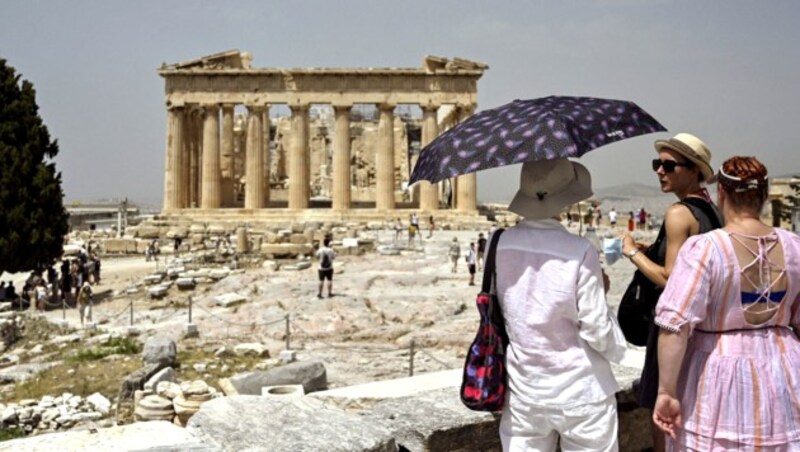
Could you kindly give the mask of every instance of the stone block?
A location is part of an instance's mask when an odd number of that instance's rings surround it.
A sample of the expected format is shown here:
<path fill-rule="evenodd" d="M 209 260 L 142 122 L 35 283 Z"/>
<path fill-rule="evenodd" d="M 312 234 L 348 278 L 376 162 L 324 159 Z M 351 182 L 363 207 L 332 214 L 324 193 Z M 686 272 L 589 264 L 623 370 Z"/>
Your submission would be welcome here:
<path fill-rule="evenodd" d="M 282 350 L 279 354 L 279 359 L 281 363 L 286 364 L 294 362 L 297 360 L 297 354 L 295 350 Z"/>
<path fill-rule="evenodd" d="M 153 287 L 148 288 L 147 291 L 149 297 L 154 299 L 158 299 L 164 297 L 168 292 L 169 286 L 162 285 L 158 285 Z"/>
<path fill-rule="evenodd" d="M 294 233 L 302 234 L 303 233 L 305 229 L 305 225 L 302 223 L 293 223 L 291 226 L 291 232 Z"/>
<path fill-rule="evenodd" d="M 232 376 L 229 380 L 239 394 L 261 395 L 261 387 L 268 386 L 303 384 L 305 394 L 326 389 L 327 385 L 326 369 L 323 363 L 319 361 L 300 361 L 268 370 L 243 373 Z"/>
<path fill-rule="evenodd" d="M 106 253 L 115 254 L 131 254 L 136 252 L 136 239 L 114 238 L 116 239 L 108 239 L 104 240 L 103 245 Z"/>
<path fill-rule="evenodd" d="M 289 243 L 296 244 L 305 244 L 310 242 L 309 237 L 308 238 L 305 234 L 301 234 L 293 233 L 289 238 Z"/>
<path fill-rule="evenodd" d="M 182 239 L 187 237 L 188 233 L 187 229 L 183 227 L 177 227 L 168 230 L 166 236 L 168 239 L 181 238 L 183 238 Z"/>
<path fill-rule="evenodd" d="M 189 233 L 194 234 L 204 234 L 206 231 L 206 227 L 204 224 L 198 223 L 194 223 L 190 225 L 189 229 Z"/>
<path fill-rule="evenodd" d="M 287 265 L 283 265 L 285 266 L 281 267 L 283 270 L 292 271 L 298 271 L 307 269 L 311 267 L 311 262 L 307 261 L 301 261 L 293 264 Z"/>
<path fill-rule="evenodd" d="M 352 414 L 306 397 L 296 397 L 276 399 L 253 396 L 239 395 L 214 399 L 204 404 L 188 423 L 186 429 L 209 445 L 226 450 L 268 450 L 281 451 L 306 450 L 395 452 L 398 448 L 389 430 L 356 414 Z"/>
<path fill-rule="evenodd" d="M 86 398 L 87 402 L 91 404 L 96 411 L 106 416 L 110 411 L 111 407 L 111 403 L 106 397 L 99 393 L 95 393 Z"/>
<path fill-rule="evenodd" d="M 212 447 L 203 443 L 184 429 L 166 421 L 154 421 L 145 423 L 136 423 L 93 430 L 86 429 L 35 435 L 3 442 L 0 449 L 12 451 L 124 451 L 128 450 L 147 451 L 168 451 L 205 452 L 223 450 L 218 447 Z"/>
<path fill-rule="evenodd" d="M 460 401 L 458 388 L 454 387 L 425 392 L 412 396 L 386 400 L 378 403 L 365 416 L 391 430 L 399 446 L 412 451 L 435 450 L 501 450 L 498 431 L 500 416 L 490 413 L 472 411 L 466 408 Z"/>
<path fill-rule="evenodd" d="M 146 341 L 143 349 L 142 356 L 144 364 L 158 364 L 162 367 L 171 367 L 177 364 L 177 347 L 175 341 L 166 337 L 158 336 L 154 336 Z"/>
<path fill-rule="evenodd" d="M 215 302 L 218 306 L 227 307 L 231 307 L 247 302 L 248 298 L 244 295 L 236 293 L 227 293 L 225 294 L 219 295 L 213 298 Z"/>
<path fill-rule="evenodd" d="M 241 344 L 237 344 L 234 348 L 234 354 L 241 356 L 251 356 L 268 358 L 270 356 L 269 349 L 265 345 L 258 343 L 243 343 Z"/>
<path fill-rule="evenodd" d="M 136 237 L 144 239 L 159 239 L 161 231 L 159 227 L 146 225 L 142 224 L 136 228 L 134 235 Z"/>
<path fill-rule="evenodd" d="M 261 253 L 270 255 L 281 258 L 293 258 L 298 256 L 309 255 L 312 253 L 313 249 L 310 244 L 301 244 L 281 243 L 273 244 L 265 243 L 260 246 Z"/>
<path fill-rule="evenodd" d="M 228 276 L 229 276 L 230 272 L 231 271 L 225 268 L 221 268 L 223 269 L 215 269 L 208 272 L 208 277 L 216 281 L 223 279 Z"/>
<path fill-rule="evenodd" d="M 175 282 L 179 289 L 180 290 L 191 290 L 195 288 L 197 283 L 194 278 L 186 277 L 181 277 L 183 278 L 178 278 Z"/>

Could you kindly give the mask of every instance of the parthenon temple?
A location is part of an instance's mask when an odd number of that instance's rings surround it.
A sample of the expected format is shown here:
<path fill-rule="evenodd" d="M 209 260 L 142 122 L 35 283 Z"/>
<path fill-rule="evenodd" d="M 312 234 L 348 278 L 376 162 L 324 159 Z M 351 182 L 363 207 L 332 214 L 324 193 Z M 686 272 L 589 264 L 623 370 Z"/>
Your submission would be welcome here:
<path fill-rule="evenodd" d="M 409 175 L 421 149 L 443 131 L 474 113 L 477 100 L 477 82 L 489 66 L 460 58 L 425 57 L 421 68 L 251 68 L 251 54 L 233 50 L 185 62 L 162 66 L 157 73 L 165 79 L 167 118 L 164 215 L 197 217 L 245 214 L 249 216 L 314 215 L 321 214 L 343 219 L 360 217 L 387 218 L 395 216 L 400 209 L 412 209 L 427 214 L 477 215 L 477 189 L 475 173 L 436 184 L 424 182 L 408 188 Z M 289 113 L 280 118 L 280 110 Z"/>

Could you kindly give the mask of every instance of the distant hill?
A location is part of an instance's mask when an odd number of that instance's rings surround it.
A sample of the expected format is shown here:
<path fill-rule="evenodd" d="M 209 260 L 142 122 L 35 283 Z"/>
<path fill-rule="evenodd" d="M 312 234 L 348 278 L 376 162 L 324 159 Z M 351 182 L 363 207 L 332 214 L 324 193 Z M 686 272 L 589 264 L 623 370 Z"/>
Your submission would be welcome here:
<path fill-rule="evenodd" d="M 594 189 L 594 195 L 592 199 L 600 202 L 600 207 L 603 212 L 608 212 L 612 207 L 621 213 L 633 211 L 643 207 L 657 217 L 661 216 L 668 206 L 676 201 L 674 195 L 662 193 L 658 185 L 654 184 L 652 185 L 637 183 L 632 183 L 621 185 Z"/>
<path fill-rule="evenodd" d="M 594 189 L 594 198 L 599 200 L 624 199 L 661 196 L 663 195 L 658 185 L 654 184 L 650 185 L 638 183 L 632 183 L 628 184 L 620 185 L 609 187 Z"/>

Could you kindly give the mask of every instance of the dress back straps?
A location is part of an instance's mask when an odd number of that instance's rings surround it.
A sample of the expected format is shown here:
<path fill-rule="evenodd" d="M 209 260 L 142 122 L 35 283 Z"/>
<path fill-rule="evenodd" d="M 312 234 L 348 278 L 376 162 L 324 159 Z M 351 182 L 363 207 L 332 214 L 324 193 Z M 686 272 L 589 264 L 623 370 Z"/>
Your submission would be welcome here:
<path fill-rule="evenodd" d="M 728 232 L 729 237 L 744 248 L 753 258 L 750 263 L 740 266 L 740 274 L 755 290 L 758 295 L 757 301 L 771 301 L 772 288 L 779 282 L 786 272 L 785 268 L 776 265 L 770 261 L 769 254 L 779 242 L 777 233 L 773 232 L 763 236 L 753 236 L 732 232 Z M 759 312 L 778 310 L 778 305 L 773 305 Z M 752 307 L 759 303 L 747 304 L 743 309 L 749 312 Z M 755 280 L 749 274 L 755 267 L 757 275 Z M 777 276 L 771 276 L 777 271 Z"/>

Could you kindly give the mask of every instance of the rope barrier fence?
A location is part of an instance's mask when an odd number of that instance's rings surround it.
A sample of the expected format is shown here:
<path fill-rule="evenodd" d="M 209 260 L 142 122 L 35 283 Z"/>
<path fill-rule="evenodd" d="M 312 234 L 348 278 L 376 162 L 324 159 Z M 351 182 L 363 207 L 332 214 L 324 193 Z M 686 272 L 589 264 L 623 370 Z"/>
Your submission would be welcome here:
<path fill-rule="evenodd" d="M 226 337 L 221 339 L 226 346 L 231 345 L 234 339 L 230 333 L 230 327 L 270 329 L 279 325 L 284 327 L 285 350 L 292 350 L 292 340 L 302 339 L 303 341 L 319 343 L 323 345 L 314 349 L 314 351 L 334 350 L 354 353 L 367 356 L 396 353 L 408 354 L 408 375 L 413 377 L 418 357 L 423 356 L 445 369 L 450 369 L 454 367 L 433 355 L 423 344 L 431 342 L 453 341 L 448 345 L 458 345 L 461 341 L 466 347 L 469 338 L 465 335 L 451 334 L 432 337 L 421 336 L 411 339 L 407 346 L 388 347 L 384 346 L 349 345 L 338 344 L 333 341 L 311 333 L 296 321 L 292 322 L 293 315 L 297 313 L 297 309 L 281 317 L 268 320 L 245 322 L 238 322 L 226 319 L 195 301 L 193 296 L 187 297 L 186 302 L 172 308 L 165 306 L 159 316 L 154 318 L 152 308 L 145 311 L 136 310 L 131 291 L 132 285 L 113 298 L 119 299 L 124 297 L 128 299 L 124 306 L 110 314 L 103 312 L 98 313 L 97 308 L 103 304 L 95 305 L 90 301 L 90 305 L 95 318 L 100 318 L 98 323 L 105 324 L 116 321 L 127 313 L 129 326 L 149 320 L 155 323 L 161 323 L 176 317 L 185 316 L 188 324 L 193 324 L 193 310 L 198 309 L 208 317 L 226 325 Z M 44 298 L 44 304 L 51 308 L 61 308 L 64 321 L 66 322 L 66 311 L 69 306 L 65 299 L 56 302 Z"/>

